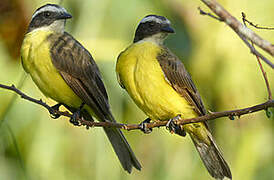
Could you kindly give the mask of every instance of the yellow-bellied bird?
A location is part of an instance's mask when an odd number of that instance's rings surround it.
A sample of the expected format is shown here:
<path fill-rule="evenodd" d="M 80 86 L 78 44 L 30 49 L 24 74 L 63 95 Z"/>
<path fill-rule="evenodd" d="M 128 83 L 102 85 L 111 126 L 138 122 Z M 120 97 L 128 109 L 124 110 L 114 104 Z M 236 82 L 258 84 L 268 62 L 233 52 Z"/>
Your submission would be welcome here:
<path fill-rule="evenodd" d="M 120 54 L 117 61 L 116 70 L 119 83 L 128 93 L 137 105 L 149 117 L 148 120 L 170 120 L 168 125 L 171 130 L 180 135 L 184 136 L 186 131 L 189 134 L 203 162 L 211 176 L 217 179 L 223 179 L 225 176 L 231 178 L 232 176 L 228 165 L 222 156 L 210 132 L 206 123 L 195 123 L 182 126 L 176 126 L 172 120 L 180 118 L 192 118 L 207 114 L 199 94 L 190 76 L 181 61 L 167 48 L 163 44 L 164 40 L 168 34 L 174 32 L 170 25 L 170 21 L 164 17 L 155 15 L 150 15 L 143 18 L 139 24 L 135 33 L 134 42 L 124 51 Z"/>
<path fill-rule="evenodd" d="M 91 121 L 93 121 L 92 115 L 100 121 L 107 121 L 116 122 L 110 110 L 107 93 L 103 84 L 99 70 L 90 53 L 76 40 L 69 34 L 64 31 L 66 20 L 72 17 L 64 8 L 54 4 L 46 4 L 36 10 L 32 17 L 28 30 L 26 34 L 21 49 L 22 63 L 26 72 L 30 74 L 33 80 L 39 88 L 46 96 L 60 103 L 53 107 L 58 109 L 60 105 L 63 105 L 73 112 L 72 122 L 77 126 L 77 117 L 82 116 Z M 130 173 L 133 166 L 140 171 L 141 167 L 127 141 L 120 130 L 115 128 L 103 128 L 115 151 L 124 169 Z"/>

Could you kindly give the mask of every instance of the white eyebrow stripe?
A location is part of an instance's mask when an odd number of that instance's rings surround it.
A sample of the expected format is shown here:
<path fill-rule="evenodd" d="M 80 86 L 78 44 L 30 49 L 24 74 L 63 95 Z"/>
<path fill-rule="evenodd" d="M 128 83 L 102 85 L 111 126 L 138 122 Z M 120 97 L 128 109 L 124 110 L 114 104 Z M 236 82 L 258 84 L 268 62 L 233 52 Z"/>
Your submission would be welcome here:
<path fill-rule="evenodd" d="M 51 12 L 67 12 L 66 9 L 62 8 L 63 7 L 58 8 L 54 6 L 47 6 L 45 7 L 44 7 L 40 9 L 33 14 L 32 19 L 37 15 L 42 12 L 50 11 Z"/>
<path fill-rule="evenodd" d="M 144 18 L 139 22 L 142 23 L 149 22 L 153 21 L 157 23 L 161 24 L 165 23 L 163 24 L 170 24 L 170 21 L 167 19 L 164 20 L 164 21 L 154 16 L 149 16 Z"/>

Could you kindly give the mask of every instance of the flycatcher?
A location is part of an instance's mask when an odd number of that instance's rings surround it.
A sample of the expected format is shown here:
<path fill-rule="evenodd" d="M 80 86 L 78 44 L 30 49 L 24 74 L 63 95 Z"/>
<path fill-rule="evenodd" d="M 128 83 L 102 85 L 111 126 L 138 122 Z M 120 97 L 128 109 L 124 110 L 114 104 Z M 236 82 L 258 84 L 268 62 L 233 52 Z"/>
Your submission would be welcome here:
<path fill-rule="evenodd" d="M 168 48 L 163 45 L 164 40 L 169 34 L 174 32 L 170 25 L 170 21 L 164 17 L 155 15 L 148 15 L 142 19 L 137 28 L 135 35 L 134 42 L 124 51 L 120 54 L 117 61 L 116 70 L 119 83 L 128 93 L 137 105 L 149 117 L 148 120 L 169 120 L 168 126 L 171 130 L 180 135 L 185 136 L 187 132 L 190 136 L 203 162 L 211 176 L 217 179 L 223 179 L 224 177 L 233 178 L 228 165 L 224 159 L 213 138 L 206 123 L 196 123 L 179 126 L 175 124 L 172 120 L 180 118 L 193 118 L 207 114 L 203 104 L 200 96 L 189 74 L 182 63 L 177 56 L 172 53 Z"/>
<path fill-rule="evenodd" d="M 33 15 L 26 34 L 21 49 L 22 63 L 26 72 L 30 74 L 33 80 L 44 95 L 60 103 L 53 107 L 58 109 L 60 105 L 63 105 L 73 112 L 72 122 L 77 125 L 77 117 L 82 116 L 88 120 L 93 121 L 93 117 L 103 122 L 106 121 L 116 122 L 111 112 L 106 91 L 98 68 L 90 53 L 76 40 L 68 33 L 64 31 L 66 20 L 72 17 L 64 8 L 54 4 L 46 4 L 35 11 Z M 133 166 L 140 171 L 141 167 L 138 161 L 124 136 L 120 130 L 115 128 L 103 128 L 115 151 L 124 169 L 130 173 Z M 59 116 L 55 115 L 56 119 Z"/>

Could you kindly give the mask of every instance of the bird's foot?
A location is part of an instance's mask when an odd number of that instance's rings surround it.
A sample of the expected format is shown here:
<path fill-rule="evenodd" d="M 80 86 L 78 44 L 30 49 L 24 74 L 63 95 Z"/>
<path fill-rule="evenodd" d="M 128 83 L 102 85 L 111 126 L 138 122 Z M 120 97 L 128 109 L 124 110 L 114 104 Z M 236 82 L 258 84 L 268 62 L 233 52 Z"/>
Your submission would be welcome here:
<path fill-rule="evenodd" d="M 62 104 L 63 103 L 59 103 L 53 106 L 51 106 L 51 110 L 49 110 L 51 118 L 56 119 L 60 117 L 61 115 L 54 112 L 55 111 L 59 111 L 59 109 Z"/>
<path fill-rule="evenodd" d="M 186 134 L 185 130 L 180 127 L 182 126 L 175 124 L 177 123 L 173 122 L 181 119 L 181 115 L 179 115 L 175 116 L 176 117 L 170 119 L 166 125 L 166 127 L 171 133 L 175 133 L 181 136 L 186 136 Z"/>
<path fill-rule="evenodd" d="M 148 122 L 149 124 L 151 120 L 152 119 L 148 118 L 146 119 L 142 122 L 139 124 L 139 126 L 141 130 L 142 131 L 146 134 L 148 134 L 152 132 L 152 128 L 148 128 L 147 126 Z"/>
<path fill-rule="evenodd" d="M 80 117 L 81 119 L 81 110 L 78 110 L 73 113 L 71 118 L 70 119 L 70 123 L 71 123 L 75 126 L 80 126 L 79 119 Z"/>
<path fill-rule="evenodd" d="M 80 107 L 74 112 L 73 113 L 71 118 L 70 119 L 70 123 L 71 123 L 75 126 L 81 126 L 79 120 L 82 116 L 81 113 L 81 111 L 84 105 L 84 103 L 82 103 Z"/>

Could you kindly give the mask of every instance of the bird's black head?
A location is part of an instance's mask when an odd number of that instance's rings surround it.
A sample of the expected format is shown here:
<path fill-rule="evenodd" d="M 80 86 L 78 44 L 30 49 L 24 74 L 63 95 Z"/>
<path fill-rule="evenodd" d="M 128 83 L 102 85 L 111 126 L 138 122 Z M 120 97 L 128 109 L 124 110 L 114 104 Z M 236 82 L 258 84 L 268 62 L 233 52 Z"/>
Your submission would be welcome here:
<path fill-rule="evenodd" d="M 63 25 L 64 27 L 65 21 L 65 20 L 71 18 L 72 16 L 62 7 L 58 5 L 54 4 L 47 4 L 37 9 L 34 13 L 32 17 L 31 22 L 29 26 L 28 32 L 29 32 L 35 29 L 43 27 L 51 26 L 54 22 L 59 21 L 60 21 L 60 23 L 56 23 L 56 25 L 51 28 L 54 30 L 55 27 L 57 31 L 58 29 L 63 27 L 57 27 Z"/>
<path fill-rule="evenodd" d="M 174 33 L 174 31 L 171 27 L 170 25 L 170 21 L 166 18 L 162 16 L 152 15 L 148 15 L 141 20 L 136 30 L 135 35 L 134 42 L 137 42 L 146 38 L 153 37 L 153 35 L 159 34 L 162 35 L 154 38 L 161 38 L 158 40 L 164 40 L 164 39 L 168 33 Z"/>

